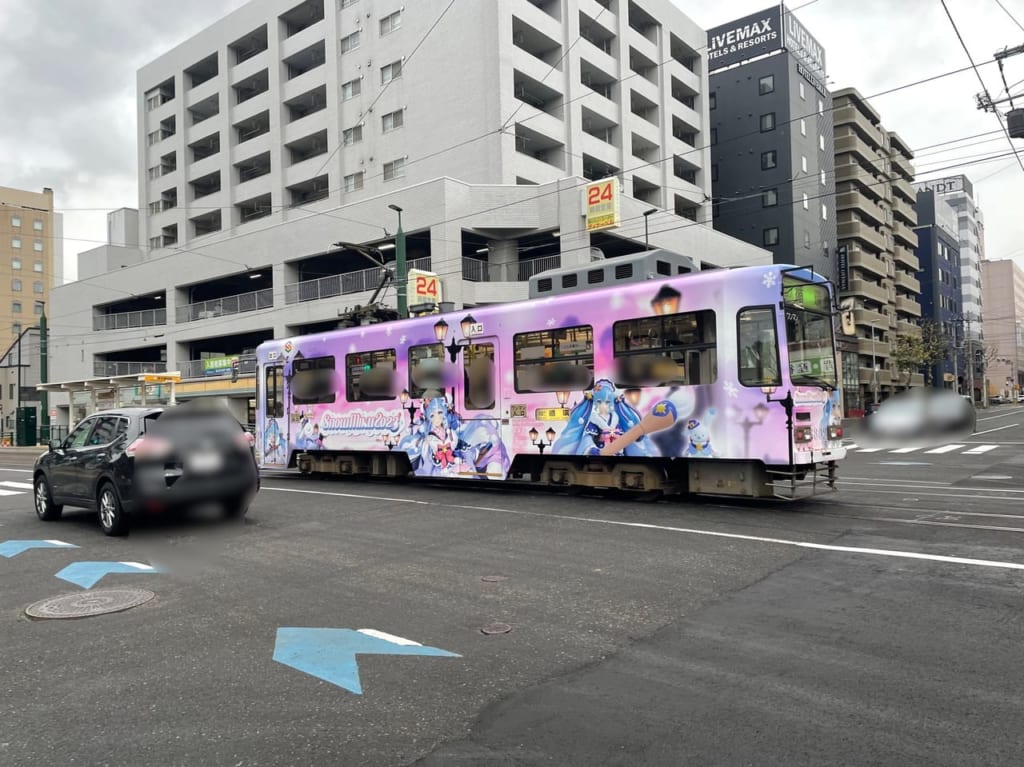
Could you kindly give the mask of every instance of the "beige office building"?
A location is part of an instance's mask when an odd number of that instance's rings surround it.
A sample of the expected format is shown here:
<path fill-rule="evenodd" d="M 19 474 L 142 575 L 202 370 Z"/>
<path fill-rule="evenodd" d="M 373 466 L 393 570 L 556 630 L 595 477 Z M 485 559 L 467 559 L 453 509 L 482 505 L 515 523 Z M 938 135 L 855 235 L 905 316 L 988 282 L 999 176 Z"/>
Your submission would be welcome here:
<path fill-rule="evenodd" d="M 1024 373 L 1021 369 L 1022 358 L 1021 347 L 1024 343 L 1024 270 L 1011 259 L 989 261 L 980 261 L 982 305 L 985 309 L 983 325 L 983 352 L 984 356 L 986 389 L 989 399 L 999 396 L 1006 398 L 1019 393 L 1024 382 Z"/>
<path fill-rule="evenodd" d="M 909 386 L 923 386 L 923 374 L 898 372 L 891 354 L 898 335 L 920 332 L 918 323 L 921 317 L 919 263 L 914 251 L 917 246 L 913 157 L 912 151 L 896 133 L 884 129 L 877 111 L 853 88 L 834 91 L 835 159 L 837 233 L 841 256 L 839 282 L 842 305 L 852 317 L 855 333 L 843 354 L 844 401 L 848 411 L 861 409 Z"/>

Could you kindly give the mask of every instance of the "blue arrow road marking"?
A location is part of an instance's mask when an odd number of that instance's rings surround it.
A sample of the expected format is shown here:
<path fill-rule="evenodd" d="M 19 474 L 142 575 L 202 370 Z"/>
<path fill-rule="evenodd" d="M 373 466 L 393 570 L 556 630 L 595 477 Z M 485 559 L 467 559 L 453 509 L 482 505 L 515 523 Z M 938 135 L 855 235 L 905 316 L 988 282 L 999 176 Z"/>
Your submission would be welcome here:
<path fill-rule="evenodd" d="M 133 562 L 110 562 L 89 561 L 72 563 L 55 574 L 57 577 L 80 586 L 86 589 L 90 588 L 107 574 L 120 573 L 152 574 L 162 572 L 158 568 L 145 564 Z"/>
<path fill-rule="evenodd" d="M 9 540 L 0 543 L 0 556 L 11 558 L 27 550 L 37 548 L 78 548 L 73 544 L 57 540 Z"/>
<path fill-rule="evenodd" d="M 281 627 L 277 631 L 273 660 L 343 688 L 358 695 L 362 694 L 356 654 L 413 655 L 449 657 L 462 657 L 454 653 L 369 629 L 353 630 L 349 629 Z"/>

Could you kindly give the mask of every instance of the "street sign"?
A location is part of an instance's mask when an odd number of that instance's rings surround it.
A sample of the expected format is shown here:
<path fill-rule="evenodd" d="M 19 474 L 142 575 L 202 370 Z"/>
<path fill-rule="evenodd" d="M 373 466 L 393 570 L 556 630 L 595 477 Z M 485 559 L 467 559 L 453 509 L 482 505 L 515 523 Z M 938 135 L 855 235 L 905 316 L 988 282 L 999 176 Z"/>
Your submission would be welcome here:
<path fill-rule="evenodd" d="M 358 695 L 362 694 L 356 654 L 399 655 L 416 655 L 442 657 L 462 657 L 457 654 L 371 629 L 304 628 L 282 627 L 277 630 L 273 660 L 340 687 Z"/>
<path fill-rule="evenodd" d="M 0 556 L 11 558 L 27 550 L 38 548 L 78 548 L 73 544 L 57 540 L 9 540 L 0 543 Z"/>
<path fill-rule="evenodd" d="M 117 573 L 154 574 L 161 571 L 150 565 L 134 562 L 86 561 L 73 563 L 56 573 L 56 577 L 78 585 L 86 589 L 90 588 L 107 574 Z"/>
<path fill-rule="evenodd" d="M 410 305 L 421 304 L 439 304 L 442 300 L 442 283 L 438 274 L 418 269 L 410 269 L 408 273 L 408 286 L 407 290 Z"/>

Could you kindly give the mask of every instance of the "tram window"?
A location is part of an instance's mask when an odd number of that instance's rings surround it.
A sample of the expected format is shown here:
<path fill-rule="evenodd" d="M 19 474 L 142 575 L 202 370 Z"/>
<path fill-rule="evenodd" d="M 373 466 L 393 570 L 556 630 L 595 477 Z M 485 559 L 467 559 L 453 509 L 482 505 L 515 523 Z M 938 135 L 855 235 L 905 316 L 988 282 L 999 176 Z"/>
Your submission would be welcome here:
<path fill-rule="evenodd" d="M 520 393 L 562 391 L 578 391 L 591 388 L 593 381 L 594 360 L 593 331 L 591 326 L 576 326 L 571 327 L 523 333 L 513 336 L 515 391 Z"/>
<path fill-rule="evenodd" d="M 300 405 L 334 403 L 336 399 L 335 384 L 335 358 L 331 356 L 312 358 L 300 358 L 293 361 L 293 373 L 290 385 L 290 390 L 293 404 Z"/>
<path fill-rule="evenodd" d="M 715 313 L 709 309 L 701 311 L 648 317 L 616 322 L 613 327 L 614 351 L 616 363 L 616 383 L 622 387 L 697 385 L 713 383 L 717 378 L 717 337 Z"/>
<path fill-rule="evenodd" d="M 488 410 L 493 409 L 495 402 L 495 388 L 494 345 L 489 343 L 467 345 L 463 351 L 463 359 L 465 380 L 464 393 L 464 406 L 466 410 Z"/>
<path fill-rule="evenodd" d="M 396 354 L 395 349 L 387 349 L 354 353 L 346 355 L 346 394 L 348 402 L 370 401 L 392 399 L 396 396 L 395 385 Z"/>
<path fill-rule="evenodd" d="M 781 386 L 779 354 L 774 308 L 770 307 L 744 308 L 738 314 L 738 353 L 739 381 L 743 386 Z"/>
<path fill-rule="evenodd" d="M 431 392 L 431 397 L 442 396 L 444 388 L 443 372 L 444 366 L 444 347 L 439 343 L 409 347 L 409 394 L 414 399 L 423 398 L 426 392 Z"/>
<path fill-rule="evenodd" d="M 284 416 L 282 377 L 282 368 L 276 365 L 266 368 L 265 374 L 265 385 L 264 390 L 266 399 L 265 403 L 266 417 L 279 418 Z"/>

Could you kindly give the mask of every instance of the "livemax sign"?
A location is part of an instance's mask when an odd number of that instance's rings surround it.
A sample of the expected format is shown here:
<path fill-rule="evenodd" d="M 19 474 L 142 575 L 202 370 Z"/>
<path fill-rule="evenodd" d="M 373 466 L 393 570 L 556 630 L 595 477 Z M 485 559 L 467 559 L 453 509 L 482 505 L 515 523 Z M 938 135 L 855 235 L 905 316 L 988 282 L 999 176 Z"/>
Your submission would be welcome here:
<path fill-rule="evenodd" d="M 708 70 L 712 71 L 781 49 L 782 45 L 781 4 L 712 29 L 708 33 Z"/>

